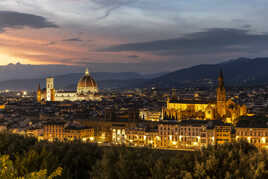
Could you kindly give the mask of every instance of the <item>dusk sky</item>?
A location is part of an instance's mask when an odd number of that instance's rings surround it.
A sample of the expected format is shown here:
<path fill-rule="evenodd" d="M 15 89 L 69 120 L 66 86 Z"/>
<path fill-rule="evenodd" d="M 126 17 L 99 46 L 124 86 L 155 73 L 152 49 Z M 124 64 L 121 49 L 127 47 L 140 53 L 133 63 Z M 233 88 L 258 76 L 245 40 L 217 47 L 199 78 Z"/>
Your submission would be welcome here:
<path fill-rule="evenodd" d="M 0 0 L 0 65 L 19 62 L 25 64 L 54 64 L 85 65 L 99 63 L 118 64 L 122 63 L 130 65 L 134 63 L 144 67 L 141 71 L 168 71 L 205 63 L 216 63 L 240 57 L 261 57 L 268 56 L 267 46 L 268 42 L 268 10 L 268 0 Z"/>

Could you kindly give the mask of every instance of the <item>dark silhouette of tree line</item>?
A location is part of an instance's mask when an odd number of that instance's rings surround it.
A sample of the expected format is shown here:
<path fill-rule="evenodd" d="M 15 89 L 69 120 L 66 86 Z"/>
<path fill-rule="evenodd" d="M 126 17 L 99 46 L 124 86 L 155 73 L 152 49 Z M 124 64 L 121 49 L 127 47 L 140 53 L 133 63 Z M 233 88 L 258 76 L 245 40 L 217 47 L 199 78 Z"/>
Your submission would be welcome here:
<path fill-rule="evenodd" d="M 12 161 L 12 165 L 17 176 L 26 176 L 37 171 L 46 171 L 46 174 L 52 175 L 61 168 L 60 176 L 55 176 L 55 178 L 74 179 L 92 178 L 97 179 L 137 179 L 141 178 L 164 179 L 183 178 L 187 179 L 194 178 L 200 179 L 207 178 L 211 179 L 215 178 L 219 179 L 224 178 L 228 179 L 237 178 L 268 178 L 268 152 L 259 150 L 252 145 L 244 141 L 222 145 L 210 146 L 199 151 L 192 152 L 188 151 L 179 151 L 159 150 L 144 148 L 128 148 L 123 146 L 119 147 L 100 147 L 96 145 L 84 143 L 77 141 L 64 143 L 58 142 L 50 143 L 45 141 L 39 142 L 35 139 L 16 135 L 4 134 L 0 134 L 0 153 L 2 157 L 9 156 L 8 160 Z M 1 166 L 1 158 L 0 159 L 0 168 Z"/>

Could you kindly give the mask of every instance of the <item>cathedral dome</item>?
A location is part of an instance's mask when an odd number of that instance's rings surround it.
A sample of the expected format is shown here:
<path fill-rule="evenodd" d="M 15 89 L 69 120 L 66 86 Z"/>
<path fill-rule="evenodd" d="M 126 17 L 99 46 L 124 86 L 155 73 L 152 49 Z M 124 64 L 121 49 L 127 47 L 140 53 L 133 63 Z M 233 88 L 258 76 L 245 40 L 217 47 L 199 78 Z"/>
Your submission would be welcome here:
<path fill-rule="evenodd" d="M 95 81 L 90 75 L 88 70 L 87 68 L 85 74 L 79 81 L 77 87 L 77 91 L 79 94 L 94 93 L 98 92 L 97 85 Z"/>

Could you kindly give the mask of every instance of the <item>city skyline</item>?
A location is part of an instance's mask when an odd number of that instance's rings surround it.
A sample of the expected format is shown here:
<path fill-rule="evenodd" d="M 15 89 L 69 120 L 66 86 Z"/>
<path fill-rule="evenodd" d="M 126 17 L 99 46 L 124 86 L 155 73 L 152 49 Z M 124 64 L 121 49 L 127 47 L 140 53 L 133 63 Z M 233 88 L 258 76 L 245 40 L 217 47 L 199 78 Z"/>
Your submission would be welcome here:
<path fill-rule="evenodd" d="M 160 71 L 171 71 L 203 63 L 213 64 L 240 57 L 263 57 L 268 55 L 265 49 L 265 45 L 268 41 L 267 28 L 265 21 L 267 14 L 265 10 L 266 2 L 262 0 L 254 1 L 216 1 L 200 0 L 193 2 L 172 0 L 167 3 L 159 1 L 117 0 L 110 1 L 106 0 L 68 0 L 53 2 L 49 0 L 44 1 L 30 0 L 2 0 L 0 4 L 0 37 L 1 41 L 0 50 L 0 65 L 19 62 L 23 64 L 59 64 L 85 66 L 89 64 L 115 64 L 119 66 L 135 65 L 139 68 L 144 67 L 143 71 L 155 72 Z"/>
<path fill-rule="evenodd" d="M 266 48 L 268 41 L 267 9 L 268 1 L 262 0 L 135 0 L 0 0 L 0 172 L 0 178 L 51 178 L 75 179 L 80 178 L 108 179 L 123 178 L 181 178 L 185 179 L 204 178 L 268 178 L 268 52 Z"/>

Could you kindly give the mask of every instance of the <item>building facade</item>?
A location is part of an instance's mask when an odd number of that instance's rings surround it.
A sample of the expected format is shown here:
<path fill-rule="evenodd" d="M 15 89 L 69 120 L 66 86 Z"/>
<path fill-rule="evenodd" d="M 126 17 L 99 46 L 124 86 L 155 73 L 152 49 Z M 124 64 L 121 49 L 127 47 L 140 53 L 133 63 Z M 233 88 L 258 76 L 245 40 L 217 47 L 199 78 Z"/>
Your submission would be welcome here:
<path fill-rule="evenodd" d="M 267 120 L 261 120 L 263 119 L 258 120 L 254 119 L 252 121 L 246 120 L 245 119 L 239 121 L 236 127 L 236 141 L 243 140 L 247 141 L 247 142 L 256 146 L 257 148 L 268 149 L 268 125 Z"/>
<path fill-rule="evenodd" d="M 222 70 L 220 73 L 218 80 L 217 96 L 216 101 L 192 100 L 191 101 L 187 100 L 179 100 L 175 98 L 168 99 L 166 106 L 162 110 L 162 114 L 163 118 L 173 119 L 178 121 L 191 119 L 208 120 L 215 120 L 220 119 L 228 123 L 235 123 L 237 118 L 241 116 L 247 115 L 247 109 L 245 105 L 241 105 L 236 103 L 233 98 L 226 100 L 226 91 L 224 85 L 224 80 Z"/>
<path fill-rule="evenodd" d="M 47 101 L 93 101 L 100 101 L 102 97 L 98 95 L 98 89 L 97 84 L 93 78 L 91 76 L 88 70 L 89 69 L 86 69 L 85 74 L 79 81 L 77 85 L 77 90 L 75 91 L 68 91 L 56 90 L 54 86 L 54 78 L 50 77 L 46 79 L 46 88 L 42 90 L 41 91 L 40 84 L 37 91 L 37 100 L 38 102 Z"/>
<path fill-rule="evenodd" d="M 46 123 L 43 127 L 43 139 L 50 141 L 52 141 L 51 142 L 56 140 L 61 141 L 71 141 L 76 140 L 87 141 L 91 142 L 95 141 L 95 137 L 94 128 L 89 127 L 73 126 L 67 126 L 66 123 L 62 122 L 49 122 L 51 123 Z"/>

